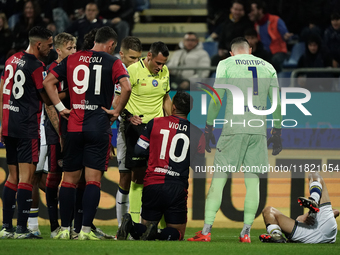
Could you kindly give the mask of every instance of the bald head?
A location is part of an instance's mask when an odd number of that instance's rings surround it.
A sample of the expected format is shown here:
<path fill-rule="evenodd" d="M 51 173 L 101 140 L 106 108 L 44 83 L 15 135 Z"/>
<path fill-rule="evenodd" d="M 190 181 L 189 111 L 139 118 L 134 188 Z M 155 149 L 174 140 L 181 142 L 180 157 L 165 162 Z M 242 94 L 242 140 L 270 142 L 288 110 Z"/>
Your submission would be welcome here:
<path fill-rule="evenodd" d="M 243 37 L 238 37 L 234 39 L 233 39 L 230 45 L 231 51 L 230 55 L 231 54 L 233 56 L 239 54 L 251 54 L 251 49 L 248 41 Z"/>

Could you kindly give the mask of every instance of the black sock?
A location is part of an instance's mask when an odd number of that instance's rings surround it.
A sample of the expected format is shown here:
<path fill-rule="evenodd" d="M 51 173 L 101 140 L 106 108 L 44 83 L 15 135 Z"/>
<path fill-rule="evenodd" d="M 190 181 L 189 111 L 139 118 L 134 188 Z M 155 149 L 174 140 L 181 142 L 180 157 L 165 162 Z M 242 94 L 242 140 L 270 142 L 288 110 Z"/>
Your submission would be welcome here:
<path fill-rule="evenodd" d="M 46 191 L 46 200 L 49 217 L 50 222 L 51 232 L 55 230 L 55 229 L 59 227 L 58 218 L 58 186 L 57 188 L 53 188 L 46 186 L 45 193 Z"/>
<path fill-rule="evenodd" d="M 92 223 L 95 216 L 100 199 L 100 182 L 96 182 L 92 181 L 91 182 L 87 182 L 83 197 L 83 220 L 82 225 L 84 226 L 88 226 L 88 227 L 92 226 Z"/>
<path fill-rule="evenodd" d="M 74 228 L 75 232 L 80 233 L 81 227 L 82 227 L 83 213 L 83 203 L 84 187 L 77 187 L 76 190 L 76 199 L 74 215 Z"/>
<path fill-rule="evenodd" d="M 75 199 L 76 189 L 76 185 L 71 183 L 63 182 L 62 181 L 61 187 L 59 193 L 60 206 L 60 210 L 61 226 L 64 227 L 70 227 L 70 223 L 72 219 L 72 215 L 76 198 Z"/>
<path fill-rule="evenodd" d="M 146 226 L 140 223 L 134 223 L 132 228 L 130 232 L 130 234 L 135 240 L 139 240 L 140 238 L 146 230 L 147 228 Z"/>
<path fill-rule="evenodd" d="M 12 222 L 13 217 L 16 204 L 16 196 L 15 198 L 17 191 L 17 185 L 6 181 L 5 185 L 4 185 L 2 197 L 3 205 L 3 227 L 6 228 L 10 229 L 13 227 Z"/>
<path fill-rule="evenodd" d="M 156 239 L 163 240 L 172 241 L 181 239 L 180 238 L 180 232 L 176 229 L 171 227 L 167 227 L 163 229 L 162 229 L 160 233 L 158 233 Z"/>
<path fill-rule="evenodd" d="M 27 183 L 19 183 L 18 185 L 17 198 L 18 209 L 17 228 L 17 233 L 24 233 L 27 229 L 27 223 L 30 211 L 32 200 L 32 185 Z"/>

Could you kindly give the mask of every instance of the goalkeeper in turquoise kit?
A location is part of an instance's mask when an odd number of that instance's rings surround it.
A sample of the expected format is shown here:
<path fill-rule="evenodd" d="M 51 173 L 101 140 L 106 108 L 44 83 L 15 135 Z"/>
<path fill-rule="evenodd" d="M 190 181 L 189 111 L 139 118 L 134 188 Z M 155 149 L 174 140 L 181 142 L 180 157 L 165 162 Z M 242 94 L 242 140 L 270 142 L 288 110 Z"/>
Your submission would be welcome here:
<path fill-rule="evenodd" d="M 277 155 L 282 150 L 281 137 L 281 107 L 278 82 L 276 72 L 272 65 L 260 58 L 251 55 L 251 49 L 247 40 L 242 37 L 234 39 L 231 43 L 231 57 L 219 62 L 217 68 L 214 88 L 222 101 L 225 93 L 227 97 L 226 109 L 222 132 L 217 144 L 214 162 L 215 171 L 206 200 L 205 209 L 205 220 L 203 230 L 198 232 L 194 237 L 188 239 L 188 241 L 198 241 L 209 242 L 211 238 L 211 229 L 217 212 L 221 204 L 223 191 L 230 169 L 240 170 L 244 172 L 246 191 L 244 206 L 244 225 L 239 238 L 240 242 L 250 242 L 250 229 L 253 223 L 259 204 L 259 175 L 269 169 L 267 145 L 273 143 L 273 155 Z M 213 125 L 222 122 L 214 123 L 221 107 L 220 103 L 215 104 L 211 99 L 209 106 L 205 131 L 207 153 L 211 151 L 209 142 L 215 143 L 213 132 Z M 276 108 L 273 114 L 273 119 L 267 120 L 267 97 L 269 97 L 272 107 Z M 267 121 L 273 126 L 272 135 L 267 142 L 266 135 Z M 214 94 L 215 101 L 219 101 Z M 225 169 L 220 171 L 217 169 Z"/>

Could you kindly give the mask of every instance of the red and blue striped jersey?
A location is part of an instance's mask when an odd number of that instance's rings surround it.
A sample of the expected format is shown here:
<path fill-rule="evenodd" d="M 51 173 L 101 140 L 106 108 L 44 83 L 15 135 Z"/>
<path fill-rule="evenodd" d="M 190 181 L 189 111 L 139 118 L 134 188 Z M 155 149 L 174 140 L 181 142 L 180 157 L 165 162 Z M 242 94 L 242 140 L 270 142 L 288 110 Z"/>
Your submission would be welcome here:
<path fill-rule="evenodd" d="M 66 80 L 68 84 L 72 111 L 69 117 L 68 126 L 68 132 L 101 131 L 111 133 L 109 117 L 105 111 L 101 107 L 110 109 L 114 95 L 115 84 L 123 77 L 129 77 L 127 71 L 119 59 L 104 52 L 98 52 L 90 50 L 88 51 L 80 51 L 69 56 L 59 63 L 51 72 L 61 81 Z"/>
<path fill-rule="evenodd" d="M 197 127 L 193 125 L 186 119 L 181 118 L 177 116 L 171 115 L 171 116 L 155 118 L 149 122 L 136 144 L 144 149 L 149 148 L 149 155 L 148 166 L 144 180 L 144 186 L 156 184 L 171 183 L 181 185 L 186 188 L 188 188 L 189 167 L 197 157 L 204 157 L 205 149 L 205 140 L 203 132 Z"/>
<path fill-rule="evenodd" d="M 40 93 L 43 88 L 43 80 L 46 76 L 45 65 L 32 54 L 27 53 L 23 51 L 13 55 L 6 61 L 2 79 L 4 80 L 3 93 L 3 110 L 2 133 L 3 136 L 9 136 L 19 138 L 23 138 L 36 139 L 40 137 L 40 122 L 42 105 Z"/>

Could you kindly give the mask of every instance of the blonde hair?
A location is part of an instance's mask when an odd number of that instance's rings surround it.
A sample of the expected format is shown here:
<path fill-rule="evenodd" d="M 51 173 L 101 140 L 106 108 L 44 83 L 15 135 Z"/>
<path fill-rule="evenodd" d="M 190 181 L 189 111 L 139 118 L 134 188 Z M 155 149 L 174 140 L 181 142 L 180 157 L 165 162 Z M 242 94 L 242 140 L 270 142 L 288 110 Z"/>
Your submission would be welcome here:
<path fill-rule="evenodd" d="M 63 45 L 69 43 L 67 42 L 72 42 L 76 43 L 76 38 L 72 35 L 68 33 L 64 32 L 62 32 L 54 37 L 54 45 L 55 49 L 62 47 Z"/>
<path fill-rule="evenodd" d="M 8 29 L 9 27 L 8 28 L 8 23 L 7 18 L 5 13 L 0 13 L 0 17 L 3 21 L 3 27 L 4 29 Z"/>

